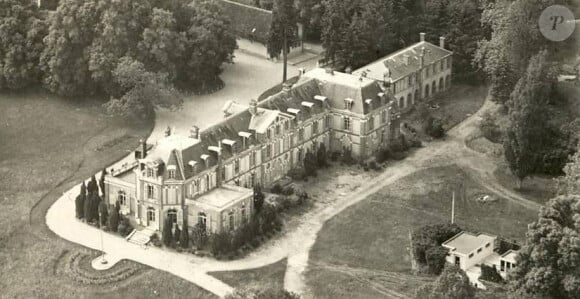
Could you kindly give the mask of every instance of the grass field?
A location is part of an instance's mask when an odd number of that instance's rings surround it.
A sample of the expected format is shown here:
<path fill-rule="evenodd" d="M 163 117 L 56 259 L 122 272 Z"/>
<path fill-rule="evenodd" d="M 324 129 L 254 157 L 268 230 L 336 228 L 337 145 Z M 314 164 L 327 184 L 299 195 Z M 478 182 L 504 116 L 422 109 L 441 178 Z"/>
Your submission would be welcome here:
<path fill-rule="evenodd" d="M 425 278 L 412 276 L 411 261 L 408 252 L 410 231 L 424 225 L 450 221 L 452 186 L 465 185 L 465 199 L 458 195 L 456 203 L 456 222 L 464 229 L 475 232 L 480 231 L 523 242 L 528 224 L 536 219 L 538 211 L 529 210 L 502 198 L 492 203 L 480 203 L 472 200 L 482 194 L 493 194 L 470 178 L 459 167 L 449 166 L 419 171 L 382 190 L 331 219 L 323 228 L 310 254 L 310 261 L 306 277 L 315 298 L 348 298 L 389 297 L 387 290 L 394 290 L 400 293 L 412 296 L 416 287 L 425 282 Z"/>
<path fill-rule="evenodd" d="M 284 259 L 276 263 L 260 268 L 248 270 L 221 272 L 208 273 L 235 288 L 255 287 L 253 286 L 265 287 L 282 288 L 284 284 L 284 278 L 287 264 L 287 260 Z"/>
<path fill-rule="evenodd" d="M 73 298 L 81 297 L 134 298 L 153 297 L 155 291 L 165 297 L 188 296 L 200 298 L 208 297 L 209 294 L 192 284 L 165 273 L 151 269 L 118 285 L 88 286 L 73 282 L 70 278 L 53 274 L 62 252 L 82 249 L 76 245 L 60 239 L 44 226 L 44 216 L 49 206 L 66 190 L 80 181 L 126 155 L 138 145 L 138 140 L 149 135 L 153 123 L 130 124 L 122 119 L 107 117 L 94 99 L 81 103 L 50 96 L 40 91 L 21 94 L 0 94 L 0 206 L 0 272 L 0 298 Z"/>
<path fill-rule="evenodd" d="M 443 119 L 444 121 L 444 128 L 447 130 L 459 123 L 472 114 L 479 110 L 485 101 L 488 91 L 487 87 L 483 85 L 479 86 L 463 85 L 453 85 L 450 90 L 439 95 L 428 103 L 440 105 L 438 109 L 430 109 L 429 111 L 433 117 Z M 423 119 L 421 119 L 417 109 L 415 109 L 403 116 L 403 121 L 407 123 L 418 130 L 420 136 L 425 137 L 422 131 Z"/>

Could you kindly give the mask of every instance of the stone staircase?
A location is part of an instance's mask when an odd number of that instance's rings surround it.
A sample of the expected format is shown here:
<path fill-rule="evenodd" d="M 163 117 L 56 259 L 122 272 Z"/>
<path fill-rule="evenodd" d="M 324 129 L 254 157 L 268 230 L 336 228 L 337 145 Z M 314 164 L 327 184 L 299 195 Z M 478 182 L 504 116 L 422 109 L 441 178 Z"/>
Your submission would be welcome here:
<path fill-rule="evenodd" d="M 127 241 L 134 244 L 141 245 L 145 245 L 149 242 L 151 237 L 155 232 L 155 230 L 147 227 L 145 227 L 140 230 L 134 229 L 126 238 Z"/>

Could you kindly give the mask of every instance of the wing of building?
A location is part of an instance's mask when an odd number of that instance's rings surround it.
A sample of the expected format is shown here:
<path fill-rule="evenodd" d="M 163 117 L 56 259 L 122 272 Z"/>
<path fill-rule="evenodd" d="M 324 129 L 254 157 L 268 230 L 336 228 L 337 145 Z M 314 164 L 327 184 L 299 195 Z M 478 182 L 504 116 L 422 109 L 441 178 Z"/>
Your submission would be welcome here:
<path fill-rule="evenodd" d="M 254 99 L 248 107 L 232 102 L 226 103 L 222 120 L 202 130 L 193 125 L 190 134 L 183 135 L 176 132 L 167 131 L 166 136 L 154 145 L 143 144 L 135 154 L 135 159 L 120 169 L 113 169 L 106 178 L 106 194 L 109 204 L 119 202 L 123 213 L 131 217 L 139 225 L 161 230 L 166 220 L 179 226 L 200 224 L 211 232 L 234 230 L 247 221 L 253 213 L 252 187 L 256 184 L 267 185 L 280 179 L 293 168 L 301 167 L 306 153 L 315 152 L 323 145 L 327 151 L 352 155 L 356 159 L 362 160 L 371 156 L 399 135 L 399 106 L 390 82 L 376 80 L 368 73 L 345 74 L 327 69 L 317 68 L 303 74 L 293 86 L 285 85 L 282 91 L 258 103 Z"/>

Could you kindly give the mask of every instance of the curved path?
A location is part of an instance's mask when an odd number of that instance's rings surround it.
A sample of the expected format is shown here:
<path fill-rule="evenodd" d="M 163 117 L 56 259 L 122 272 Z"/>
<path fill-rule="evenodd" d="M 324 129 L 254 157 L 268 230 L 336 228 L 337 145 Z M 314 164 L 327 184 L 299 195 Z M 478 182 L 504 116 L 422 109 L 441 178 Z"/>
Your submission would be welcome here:
<path fill-rule="evenodd" d="M 230 261 L 218 261 L 151 247 L 142 247 L 128 242 L 113 234 L 103 233 L 94 227 L 82 224 L 74 216 L 74 198 L 78 192 L 78 186 L 65 193 L 47 212 L 46 221 L 49 228 L 65 239 L 100 251 L 102 237 L 107 259 L 113 262 L 123 259 L 132 260 L 173 274 L 191 282 L 221 297 L 232 291 L 231 287 L 206 273 L 216 271 L 231 271 L 257 268 L 274 263 L 286 257 L 288 261 L 284 284 L 286 289 L 305 295 L 309 294 L 303 275 L 308 264 L 309 252 L 325 222 L 347 208 L 363 200 L 377 191 L 418 170 L 443 165 L 456 164 L 465 169 L 481 183 L 495 192 L 525 207 L 536 209 L 541 205 L 526 199 L 503 187 L 494 180 L 493 173 L 496 161 L 467 148 L 464 143 L 465 137 L 473 130 L 480 114 L 491 105 L 487 101 L 480 111 L 450 130 L 445 140 L 432 142 L 419 149 L 406 159 L 390 165 L 383 173 L 354 191 L 325 205 L 319 205 L 300 218 L 300 223 L 287 233 L 240 260 Z M 212 113 L 202 113 L 194 107 L 187 108 L 193 114 L 182 113 L 183 120 L 179 117 L 172 118 L 161 113 L 155 130 L 150 139 L 154 140 L 170 121 L 175 120 L 188 128 L 187 120 L 198 117 L 215 118 L 216 105 L 220 107 L 230 94 L 240 96 L 235 90 L 231 90 L 225 89 L 213 95 L 203 96 L 207 103 L 214 96 L 217 103 L 209 103 Z M 197 105 L 197 101 L 188 105 Z"/>

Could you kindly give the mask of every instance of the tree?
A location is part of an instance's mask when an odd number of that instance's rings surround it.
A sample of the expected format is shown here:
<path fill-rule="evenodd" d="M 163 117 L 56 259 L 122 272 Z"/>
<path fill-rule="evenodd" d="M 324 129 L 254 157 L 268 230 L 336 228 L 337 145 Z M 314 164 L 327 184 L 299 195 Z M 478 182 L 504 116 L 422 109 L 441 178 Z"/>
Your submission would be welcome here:
<path fill-rule="evenodd" d="M 80 188 L 80 192 L 78 196 L 77 196 L 75 200 L 76 212 L 76 217 L 82 220 L 85 216 L 84 215 L 86 196 L 86 187 L 84 181 L 83 181 Z"/>
<path fill-rule="evenodd" d="M 324 143 L 321 143 L 317 151 L 316 160 L 318 167 L 324 167 L 328 166 L 327 157 L 327 152 Z"/>
<path fill-rule="evenodd" d="M 419 264 L 426 265 L 428 261 L 427 252 L 431 248 L 436 247 L 440 247 L 442 243 L 457 234 L 461 231 L 460 227 L 455 224 L 444 223 L 446 224 L 436 224 L 423 226 L 415 230 L 412 235 L 412 244 L 414 257 Z M 431 269 L 434 274 L 438 271 L 435 269 Z M 435 257 L 436 252 L 432 252 L 433 255 L 430 257 Z"/>
<path fill-rule="evenodd" d="M 39 67 L 39 62 L 40 52 L 43 47 L 42 40 L 47 33 L 44 21 L 40 20 L 38 10 L 32 1 L 4 0 L 0 0 L 0 90 L 5 89 L 17 90 L 23 88 L 39 83 L 41 78 L 42 73 Z"/>
<path fill-rule="evenodd" d="M 83 212 L 85 220 L 88 223 L 92 222 L 94 218 L 93 217 L 91 205 L 91 199 L 90 201 L 91 195 L 88 195 L 84 202 L 84 212 Z"/>
<path fill-rule="evenodd" d="M 98 206 L 98 211 L 100 218 L 100 224 L 102 227 L 106 227 L 108 218 L 108 207 L 105 201 L 103 200 L 101 200 L 99 205 Z"/>
<path fill-rule="evenodd" d="M 503 278 L 502 277 L 497 270 L 496 266 L 494 265 L 491 267 L 484 264 L 480 265 L 481 270 L 481 274 L 479 278 L 481 280 L 491 281 L 492 282 L 499 283 L 503 282 Z"/>
<path fill-rule="evenodd" d="M 192 243 L 199 249 L 204 248 L 206 245 L 208 240 L 208 236 L 206 227 L 204 227 L 199 223 L 198 223 L 193 227 L 192 232 Z"/>
<path fill-rule="evenodd" d="M 448 249 L 444 248 L 438 244 L 429 248 L 425 251 L 425 255 L 426 263 L 429 269 L 430 273 L 437 275 L 439 275 L 444 268 L 446 261 L 446 257 L 448 253 Z"/>
<path fill-rule="evenodd" d="M 98 194 L 98 192 L 93 192 L 93 193 L 89 195 L 90 206 L 90 210 L 91 222 L 95 221 L 95 222 L 100 221 L 99 214 L 99 209 L 101 201 L 101 199 Z"/>
<path fill-rule="evenodd" d="M 558 186 L 558 195 L 580 195 L 580 143 L 578 149 L 575 154 L 570 157 L 569 162 L 565 166 L 563 170 L 565 175 L 557 178 Z"/>
<path fill-rule="evenodd" d="M 256 211 L 256 213 L 260 213 L 261 210 L 264 202 L 265 197 L 263 192 L 262 191 L 260 184 L 255 184 L 253 190 L 253 194 L 254 208 Z"/>
<path fill-rule="evenodd" d="M 101 173 L 101 176 L 99 181 L 99 185 L 101 192 L 103 198 L 105 198 L 105 178 L 107 171 L 106 173 L 106 168 L 104 168 Z"/>
<path fill-rule="evenodd" d="M 504 141 L 504 148 L 505 156 L 511 171 L 518 179 L 518 188 L 521 187 L 522 180 L 533 173 L 538 167 L 539 164 L 538 153 L 542 151 L 542 140 L 547 140 L 544 135 L 547 131 L 547 122 L 546 107 L 549 101 L 549 85 L 550 79 L 547 77 L 545 67 L 546 51 L 543 51 L 532 57 L 526 73 L 518 82 L 510 98 L 510 112 L 509 116 L 510 124 L 507 129 Z"/>
<path fill-rule="evenodd" d="M 109 113 L 127 116 L 140 117 L 144 118 L 153 116 L 154 108 L 158 106 L 168 108 L 175 109 L 181 106 L 182 100 L 177 91 L 169 84 L 166 74 L 154 73 L 146 70 L 144 64 L 129 57 L 122 57 L 113 73 L 114 80 L 121 86 L 123 95 L 120 99 L 112 98 L 105 106 Z"/>
<path fill-rule="evenodd" d="M 281 288 L 275 288 L 270 287 L 266 288 L 250 288 L 236 289 L 233 293 L 229 294 L 224 298 L 229 299 L 245 299 L 249 298 L 262 299 L 299 299 L 300 297 L 299 295 L 285 290 Z"/>
<path fill-rule="evenodd" d="M 98 193 L 98 186 L 95 175 L 92 175 L 92 176 L 88 184 L 87 185 L 87 191 L 89 195 L 93 194 L 94 193 Z"/>
<path fill-rule="evenodd" d="M 170 220 L 170 218 L 166 218 L 164 222 L 163 230 L 162 235 L 162 240 L 166 247 L 167 246 L 171 246 L 173 242 L 172 224 Z"/>
<path fill-rule="evenodd" d="M 313 153 L 309 151 L 308 151 L 305 156 L 303 161 L 303 165 L 305 172 L 306 176 L 316 176 L 316 172 L 317 160 Z"/>
<path fill-rule="evenodd" d="M 577 298 L 580 293 L 580 259 L 578 259 L 578 237 L 580 233 L 580 197 L 576 195 L 565 195 L 551 199 L 540 211 L 538 220 L 528 226 L 526 246 L 521 249 L 516 259 L 517 267 L 513 268 L 510 281 L 510 287 L 516 298 Z"/>
<path fill-rule="evenodd" d="M 118 201 L 117 201 L 115 206 L 111 211 L 109 215 L 109 229 L 114 232 L 117 232 L 118 227 L 120 219 L 119 210 L 117 207 L 118 203 Z"/>
<path fill-rule="evenodd" d="M 290 47 L 298 42 L 297 37 L 297 29 L 298 15 L 294 4 L 294 0 L 275 0 L 272 12 L 272 23 L 268 37 L 267 46 L 268 54 L 272 57 L 278 57 L 282 51 L 283 57 L 283 78 L 282 82 L 286 82 L 287 78 L 287 55 Z"/>
<path fill-rule="evenodd" d="M 420 288 L 415 295 L 415 298 L 422 299 L 468 299 L 475 298 L 475 288 L 471 285 L 467 276 L 464 271 L 455 266 L 447 265 L 441 274 L 434 283 L 425 285 Z"/>

